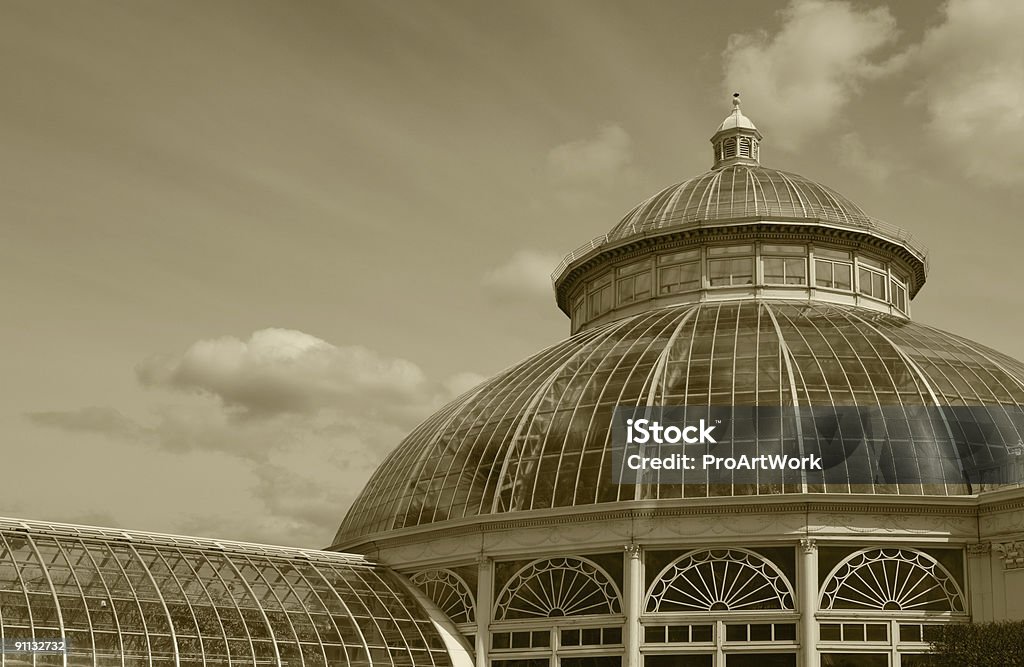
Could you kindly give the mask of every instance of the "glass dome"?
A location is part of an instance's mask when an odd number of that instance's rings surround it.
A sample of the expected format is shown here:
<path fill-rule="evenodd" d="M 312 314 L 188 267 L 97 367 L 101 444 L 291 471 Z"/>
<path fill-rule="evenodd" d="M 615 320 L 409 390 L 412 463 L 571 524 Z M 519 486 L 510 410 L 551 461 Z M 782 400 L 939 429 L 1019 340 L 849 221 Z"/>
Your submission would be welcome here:
<path fill-rule="evenodd" d="M 851 493 L 961 495 L 978 490 L 970 484 L 983 470 L 1003 464 L 1024 437 L 1024 364 L 968 340 L 909 320 L 850 306 L 814 302 L 747 300 L 680 305 L 654 309 L 585 331 L 536 354 L 447 405 L 411 433 L 378 469 L 343 521 L 335 540 L 339 546 L 365 535 L 437 522 L 522 511 L 658 499 L 791 493 Z M 847 479 L 812 485 L 763 486 L 724 476 L 717 485 L 612 484 L 610 442 L 614 407 L 633 405 L 881 406 L 905 408 L 905 417 L 883 434 L 867 435 L 846 455 Z M 922 428 L 909 407 L 983 406 L 990 426 L 977 434 L 953 424 L 948 434 Z M 795 436 L 784 427 L 758 436 L 757 451 L 774 453 L 791 445 Z M 803 433 L 801 447 L 827 456 L 828 443 Z M 921 484 L 922 470 L 940 483 Z"/>
<path fill-rule="evenodd" d="M 697 222 L 762 217 L 789 219 L 810 219 L 842 225 L 858 227 L 871 226 L 872 220 L 860 207 L 832 189 L 799 175 L 756 165 L 735 164 L 715 169 L 664 189 L 636 206 L 608 234 L 608 241 L 622 240 L 637 235 Z"/>

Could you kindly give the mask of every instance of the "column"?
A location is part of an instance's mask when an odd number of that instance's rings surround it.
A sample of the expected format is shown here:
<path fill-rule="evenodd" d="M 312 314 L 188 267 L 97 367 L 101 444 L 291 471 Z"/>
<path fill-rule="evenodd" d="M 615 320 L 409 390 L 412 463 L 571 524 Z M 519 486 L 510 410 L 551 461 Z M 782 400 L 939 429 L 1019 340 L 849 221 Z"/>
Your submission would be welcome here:
<path fill-rule="evenodd" d="M 476 616 L 476 632 L 475 649 L 476 667 L 487 667 L 488 663 L 487 655 L 490 647 L 489 624 L 492 612 L 494 589 L 493 561 L 489 558 L 482 556 L 478 564 L 478 569 L 475 612 Z"/>
<path fill-rule="evenodd" d="M 640 546 L 632 543 L 624 547 L 625 551 L 624 604 L 624 613 L 626 617 L 626 623 L 623 636 L 625 651 L 623 667 L 640 667 L 641 661 L 640 657 L 641 629 L 640 620 L 641 606 L 645 592 L 642 573 L 641 552 Z"/>
<path fill-rule="evenodd" d="M 817 667 L 818 663 L 817 645 L 818 633 L 815 617 L 818 601 L 817 545 L 814 539 L 805 538 L 800 541 L 800 560 L 798 569 L 797 594 L 799 599 L 800 623 L 800 651 L 802 667 Z"/>
<path fill-rule="evenodd" d="M 967 545 L 967 593 L 972 621 L 976 623 L 994 621 L 992 610 L 993 587 L 992 580 L 992 550 L 990 542 L 980 542 Z"/>

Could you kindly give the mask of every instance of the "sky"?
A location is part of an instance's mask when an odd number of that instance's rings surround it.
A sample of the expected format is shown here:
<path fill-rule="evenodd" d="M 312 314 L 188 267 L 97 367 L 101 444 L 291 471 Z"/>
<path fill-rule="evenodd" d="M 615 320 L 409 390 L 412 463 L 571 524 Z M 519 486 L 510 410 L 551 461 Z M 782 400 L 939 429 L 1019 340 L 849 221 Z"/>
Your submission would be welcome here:
<path fill-rule="evenodd" d="M 932 274 L 912 305 L 914 318 L 1024 359 L 1024 224 L 1024 3 L 996 0 L 933 2 L 561 0 L 368 0 L 283 2 L 190 0 L 69 3 L 8 0 L 0 4 L 0 421 L 0 515 L 313 547 L 326 545 L 372 470 L 415 424 L 465 389 L 568 335 L 569 321 L 555 306 L 548 275 L 562 254 L 613 227 L 637 201 L 711 168 L 709 137 L 729 111 L 733 90 L 763 134 L 761 162 L 833 186 L 874 216 L 911 231 L 929 249 Z"/>

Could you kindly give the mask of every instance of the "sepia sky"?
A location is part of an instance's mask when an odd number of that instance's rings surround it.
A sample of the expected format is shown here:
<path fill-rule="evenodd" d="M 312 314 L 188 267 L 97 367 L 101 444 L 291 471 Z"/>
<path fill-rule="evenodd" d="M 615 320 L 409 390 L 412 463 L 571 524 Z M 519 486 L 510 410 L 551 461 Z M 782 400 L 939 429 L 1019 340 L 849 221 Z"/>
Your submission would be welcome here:
<path fill-rule="evenodd" d="M 908 229 L 930 249 L 932 273 L 913 305 L 914 318 L 1024 359 L 1024 195 L 1024 3 L 996 0 L 923 2 L 541 0 L 237 1 L 217 0 L 50 2 L 7 0 L 0 4 L 0 467 L 0 515 L 310 546 L 327 545 L 349 504 L 383 456 L 422 418 L 473 383 L 568 335 L 568 320 L 556 309 L 547 275 L 562 253 L 610 229 L 639 199 L 710 168 L 710 135 L 728 112 L 733 89 L 763 134 L 762 164 L 809 176 L 844 193 L 873 215 Z"/>

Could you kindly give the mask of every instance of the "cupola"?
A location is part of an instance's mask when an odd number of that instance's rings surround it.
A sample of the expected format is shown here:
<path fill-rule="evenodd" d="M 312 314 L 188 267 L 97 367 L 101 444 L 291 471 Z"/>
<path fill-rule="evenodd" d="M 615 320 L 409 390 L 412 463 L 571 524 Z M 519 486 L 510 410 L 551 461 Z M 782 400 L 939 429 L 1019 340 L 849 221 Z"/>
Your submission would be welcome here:
<path fill-rule="evenodd" d="M 740 96 L 738 92 L 733 94 L 733 112 L 725 118 L 710 140 L 714 150 L 714 159 L 713 168 L 717 169 L 737 164 L 754 165 L 759 165 L 759 146 L 762 136 L 751 120 L 742 113 Z"/>

